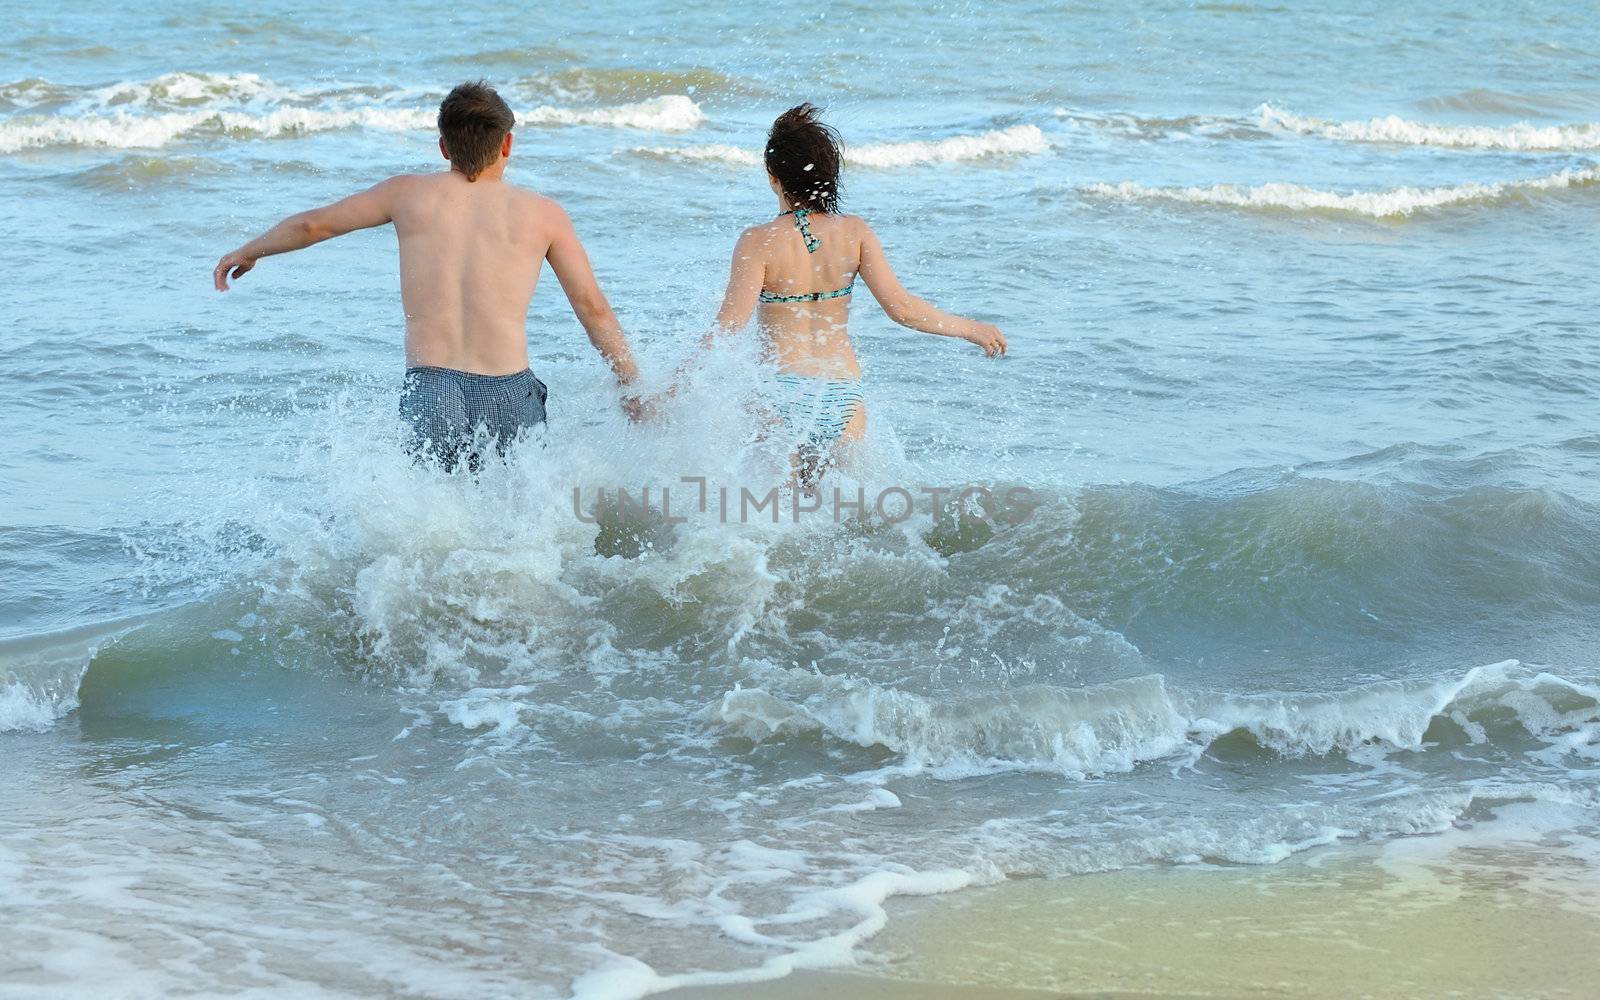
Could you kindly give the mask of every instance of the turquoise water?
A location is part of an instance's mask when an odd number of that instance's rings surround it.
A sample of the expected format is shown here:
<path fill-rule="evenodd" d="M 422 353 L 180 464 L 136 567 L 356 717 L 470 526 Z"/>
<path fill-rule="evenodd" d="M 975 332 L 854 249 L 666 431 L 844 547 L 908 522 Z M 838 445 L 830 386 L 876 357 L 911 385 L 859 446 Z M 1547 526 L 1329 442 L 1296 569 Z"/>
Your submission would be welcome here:
<path fill-rule="evenodd" d="M 325 4 L 155 17 L 135 6 L 60 4 L 0 24 L 0 314 L 10 448 L 0 452 L 0 991 L 8 995 L 637 996 L 660 987 L 862 959 L 895 894 L 1138 865 L 1269 863 L 1301 850 L 1491 824 L 1501 803 L 1532 803 L 1551 841 L 1594 835 L 1600 785 L 1600 357 L 1592 303 L 1600 217 L 1600 13 L 1580 5 L 867 4 L 783 13 L 615 3 L 481 18 L 426 4 Z M 942 305 L 999 323 L 1013 345 L 1007 361 L 893 327 L 863 296 L 852 322 L 868 381 L 872 449 L 852 488 L 982 485 L 1033 491 L 1032 517 L 735 523 L 574 517 L 572 491 L 708 480 L 763 490 L 772 478 L 741 401 L 758 389 L 745 344 L 718 355 L 657 424 L 626 427 L 600 367 L 550 281 L 529 316 L 533 367 L 551 387 L 551 437 L 469 484 L 410 469 L 394 448 L 401 326 L 392 234 L 373 231 L 264 263 L 225 297 L 208 288 L 215 258 L 284 215 L 435 161 L 431 111 L 451 83 L 482 75 L 500 86 L 523 120 L 510 177 L 566 204 L 651 378 L 661 385 L 713 316 L 736 232 L 774 210 L 755 156 L 771 116 L 801 98 L 823 103 L 849 143 L 846 204 L 875 223 L 907 284 Z"/>

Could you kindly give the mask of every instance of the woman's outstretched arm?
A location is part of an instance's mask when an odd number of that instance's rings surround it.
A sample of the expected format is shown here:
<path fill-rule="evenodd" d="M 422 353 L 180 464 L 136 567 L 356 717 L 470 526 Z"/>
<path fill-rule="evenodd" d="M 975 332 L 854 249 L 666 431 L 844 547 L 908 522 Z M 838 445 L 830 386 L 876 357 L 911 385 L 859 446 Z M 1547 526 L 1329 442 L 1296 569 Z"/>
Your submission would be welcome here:
<path fill-rule="evenodd" d="M 753 228 L 743 233 L 734 248 L 729 278 L 723 302 L 717 316 L 714 328 L 707 333 L 702 343 L 709 346 L 719 334 L 738 333 L 748 324 L 754 313 L 764 281 L 764 264 L 759 237 Z"/>
<path fill-rule="evenodd" d="M 862 222 L 860 275 L 888 316 L 898 324 L 927 333 L 964 339 L 981 348 L 991 357 L 1005 354 L 1007 345 L 1004 334 L 994 325 L 964 318 L 941 310 L 905 289 L 889 264 L 877 236 L 870 226 Z"/>
<path fill-rule="evenodd" d="M 713 327 L 701 338 L 699 351 L 711 348 L 718 336 L 736 334 L 748 324 L 754 313 L 764 281 L 764 263 L 759 251 L 759 239 L 753 230 L 745 230 L 734 248 L 729 279 L 722 304 Z M 652 406 L 675 395 L 698 355 L 698 350 L 682 362 L 674 372 L 671 386 L 651 401 Z"/>

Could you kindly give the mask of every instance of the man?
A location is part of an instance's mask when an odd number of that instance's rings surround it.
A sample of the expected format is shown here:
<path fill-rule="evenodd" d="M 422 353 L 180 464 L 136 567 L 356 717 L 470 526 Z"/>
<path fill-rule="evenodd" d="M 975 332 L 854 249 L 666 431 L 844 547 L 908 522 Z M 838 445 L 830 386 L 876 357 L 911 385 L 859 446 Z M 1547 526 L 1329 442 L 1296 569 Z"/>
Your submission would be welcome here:
<path fill-rule="evenodd" d="M 529 371 L 525 319 L 544 261 L 548 260 L 586 334 L 623 387 L 623 409 L 631 419 L 639 416 L 639 400 L 625 392 L 639 377 L 629 344 L 596 280 L 570 219 L 556 202 L 505 182 L 504 174 L 513 145 L 514 114 L 496 92 L 482 81 L 458 85 L 439 106 L 440 149 L 451 170 L 393 177 L 337 203 L 295 215 L 221 259 L 214 270 L 214 287 L 223 292 L 263 257 L 298 250 L 351 231 L 394 223 L 399 243 L 402 301 L 406 316 L 406 377 L 400 409 L 410 431 L 410 449 L 451 466 L 469 453 L 477 427 L 484 426 L 501 449 L 521 432 L 544 422 L 546 387 Z"/>

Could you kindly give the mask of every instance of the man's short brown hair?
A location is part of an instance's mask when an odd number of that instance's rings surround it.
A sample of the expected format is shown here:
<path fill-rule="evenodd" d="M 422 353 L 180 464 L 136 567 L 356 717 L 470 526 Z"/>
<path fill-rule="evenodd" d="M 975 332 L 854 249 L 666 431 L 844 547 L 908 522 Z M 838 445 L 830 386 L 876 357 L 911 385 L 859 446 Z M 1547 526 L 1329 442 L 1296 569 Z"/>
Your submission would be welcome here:
<path fill-rule="evenodd" d="M 503 139 L 514 127 L 515 119 L 510 108 L 492 87 L 481 80 L 459 84 L 453 89 L 441 104 L 438 116 L 439 131 L 452 166 L 463 173 L 472 182 L 497 159 Z"/>

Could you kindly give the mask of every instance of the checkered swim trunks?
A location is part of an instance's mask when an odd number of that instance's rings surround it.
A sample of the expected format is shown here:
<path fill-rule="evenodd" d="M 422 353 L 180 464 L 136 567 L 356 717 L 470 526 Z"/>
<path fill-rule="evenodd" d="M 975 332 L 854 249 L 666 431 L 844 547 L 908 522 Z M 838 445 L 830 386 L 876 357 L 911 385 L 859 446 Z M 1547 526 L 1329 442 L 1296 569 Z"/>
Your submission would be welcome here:
<path fill-rule="evenodd" d="M 475 469 L 481 457 L 475 443 L 493 441 L 496 453 L 503 455 L 508 445 L 524 432 L 546 422 L 547 387 L 529 370 L 505 376 L 490 376 L 437 367 L 408 367 L 400 402 L 400 414 L 408 429 L 407 449 L 416 457 L 433 459 L 452 468 L 465 456 Z"/>

